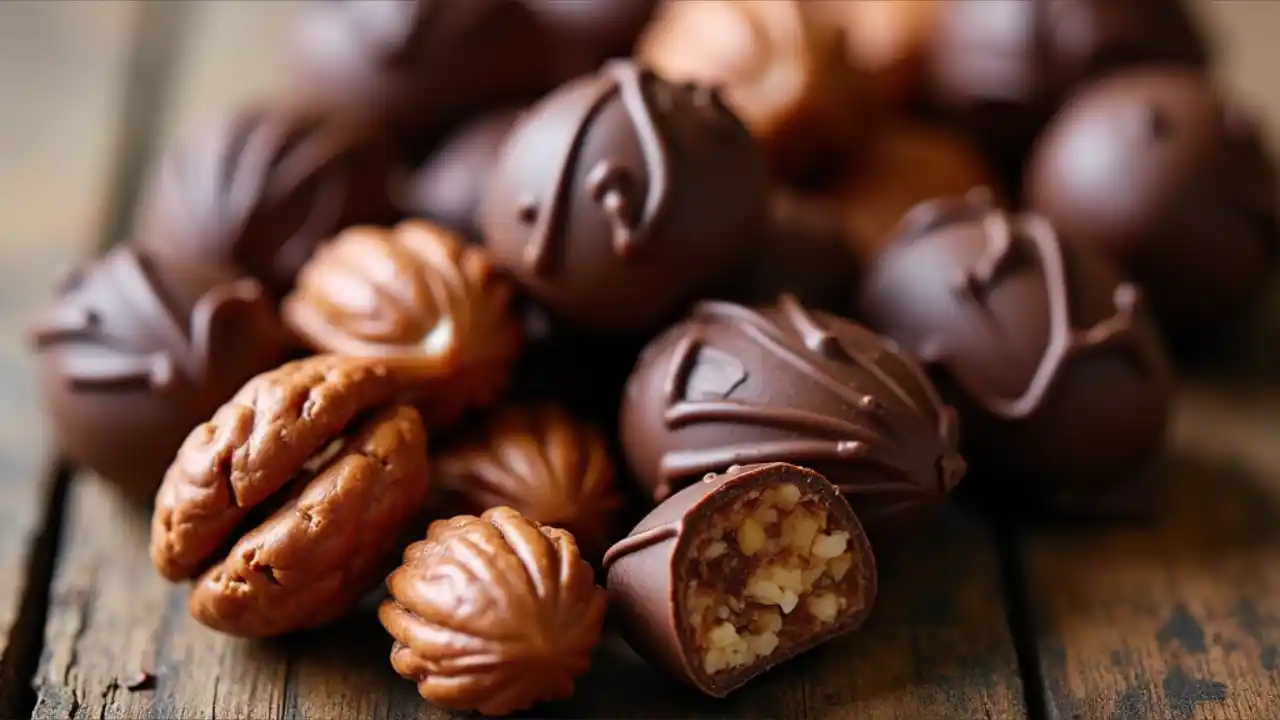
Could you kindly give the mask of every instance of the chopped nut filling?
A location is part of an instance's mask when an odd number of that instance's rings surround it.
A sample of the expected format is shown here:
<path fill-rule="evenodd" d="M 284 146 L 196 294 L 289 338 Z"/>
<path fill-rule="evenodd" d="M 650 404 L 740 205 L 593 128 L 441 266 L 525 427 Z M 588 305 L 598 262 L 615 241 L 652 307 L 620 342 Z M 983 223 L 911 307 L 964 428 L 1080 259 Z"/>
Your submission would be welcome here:
<path fill-rule="evenodd" d="M 849 532 L 829 526 L 828 511 L 815 494 L 804 495 L 800 487 L 790 483 L 747 493 L 717 512 L 700 535 L 692 540 L 684 569 L 683 610 L 704 670 L 709 675 L 747 665 L 772 654 L 781 645 L 802 641 L 851 612 L 860 610 L 861 588 L 856 585 L 861 573 L 849 573 L 856 559 L 849 549 Z"/>

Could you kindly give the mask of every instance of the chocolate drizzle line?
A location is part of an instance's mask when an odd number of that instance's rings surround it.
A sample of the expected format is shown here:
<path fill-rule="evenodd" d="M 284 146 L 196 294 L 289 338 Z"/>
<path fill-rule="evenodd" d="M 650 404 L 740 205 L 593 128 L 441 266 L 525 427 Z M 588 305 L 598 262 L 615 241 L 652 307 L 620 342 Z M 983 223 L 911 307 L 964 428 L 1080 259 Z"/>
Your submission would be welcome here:
<path fill-rule="evenodd" d="M 1115 313 L 1089 328 L 1076 329 L 1071 322 L 1070 298 L 1062 249 L 1056 233 L 1046 220 L 1038 216 L 1024 215 L 1012 221 L 1005 212 L 993 208 L 981 219 L 988 243 L 984 253 L 956 284 L 954 290 L 963 300 L 982 305 L 1002 275 L 1014 265 L 1021 252 L 1029 249 L 1035 252 L 1044 273 L 1049 312 L 1049 338 L 1043 355 L 1032 378 L 1021 395 L 1012 399 L 1001 398 L 986 388 L 943 351 L 932 344 L 922 354 L 928 362 L 943 365 L 969 396 L 976 398 L 990 413 L 1006 420 L 1022 420 L 1038 411 L 1059 379 L 1068 360 L 1084 352 L 1110 347 L 1121 347 L 1147 372 L 1156 361 L 1147 355 L 1133 332 L 1133 322 L 1140 300 L 1140 291 L 1131 283 L 1120 283 L 1113 292 Z"/>
<path fill-rule="evenodd" d="M 523 259 L 531 271 L 540 275 L 549 274 L 555 242 L 564 222 L 572 171 L 577 164 L 591 122 L 616 95 L 619 99 L 635 131 L 645 161 L 648 189 L 637 219 L 637 199 L 633 197 L 637 186 L 637 169 L 627 167 L 613 158 L 600 159 L 587 173 L 585 190 L 593 201 L 600 205 L 612 228 L 612 246 L 620 257 L 630 260 L 643 245 L 665 210 L 669 193 L 670 171 L 669 153 L 659 133 L 655 115 L 644 92 L 645 80 L 662 81 L 628 61 L 614 61 L 605 65 L 595 78 L 590 98 L 579 110 L 570 144 L 554 174 L 550 198 L 542 208 L 531 198 L 521 199 L 516 209 L 518 220 L 534 223 Z"/>
<path fill-rule="evenodd" d="M 759 312 L 732 303 L 704 302 L 695 309 L 686 334 L 677 345 L 670 372 L 663 385 L 667 406 L 663 420 L 671 431 L 698 422 L 726 422 L 767 427 L 802 436 L 798 438 L 666 453 L 659 464 L 659 483 L 654 496 L 660 501 L 669 495 L 681 479 L 724 470 L 727 466 L 784 459 L 811 462 L 855 461 L 879 468 L 904 479 L 910 476 L 906 468 L 891 455 L 905 456 L 882 400 L 840 381 L 820 360 L 853 364 L 866 371 L 911 412 L 898 414 L 913 421 L 923 416 L 910 394 L 876 365 L 875 359 L 849 349 L 791 296 L 783 296 L 779 301 L 781 316 L 791 327 L 794 337 Z M 725 400 L 701 401 L 682 399 L 683 391 L 697 363 L 697 352 L 705 342 L 705 330 L 713 323 L 727 326 L 751 338 L 762 352 L 769 352 L 862 413 L 875 427 L 802 409 L 755 406 Z M 855 494 L 869 492 L 918 492 L 909 482 L 875 486 L 864 483 L 841 489 Z M 939 432 L 944 443 L 952 440 L 954 418 L 933 394 L 929 394 L 936 413 L 943 418 Z M 944 485 L 951 482 L 946 468 L 941 468 Z"/>
<path fill-rule="evenodd" d="M 625 538 L 610 547 L 603 557 L 602 564 L 606 574 L 615 562 L 623 557 L 660 544 L 671 539 L 678 539 L 683 530 L 683 519 L 677 519 L 640 532 Z"/>

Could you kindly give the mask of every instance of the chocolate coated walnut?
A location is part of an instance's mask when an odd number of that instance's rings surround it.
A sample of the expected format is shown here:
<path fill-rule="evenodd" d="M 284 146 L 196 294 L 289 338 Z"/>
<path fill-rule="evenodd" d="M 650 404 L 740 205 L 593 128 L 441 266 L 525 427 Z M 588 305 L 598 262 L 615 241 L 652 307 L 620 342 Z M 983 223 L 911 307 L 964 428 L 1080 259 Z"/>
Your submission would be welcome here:
<path fill-rule="evenodd" d="M 497 506 L 512 506 L 532 520 L 568 530 L 575 537 L 589 557 L 598 558 L 613 540 L 622 499 L 615 485 L 615 469 L 601 434 L 594 427 L 578 422 L 557 405 L 545 404 L 526 407 L 502 407 L 473 435 L 441 451 L 432 464 L 435 487 L 443 490 L 446 507 L 459 512 L 478 513 Z"/>
<path fill-rule="evenodd" d="M 400 675 L 416 682 L 422 698 L 445 707 L 501 716 L 539 703 L 571 696 L 575 678 L 585 672 L 602 627 L 606 606 L 606 592 L 595 584 L 593 574 L 570 533 L 531 521 L 509 507 L 498 507 L 479 516 L 461 516 L 432 523 L 426 538 L 405 550 L 404 563 L 386 581 L 391 597 L 379 610 L 380 621 L 395 639 L 390 660 Z"/>
<path fill-rule="evenodd" d="M 406 221 L 393 228 L 356 227 L 347 230 L 319 251 L 301 273 L 296 290 L 285 301 L 283 311 L 288 326 L 308 345 L 319 352 L 394 359 L 418 366 L 426 378 L 419 389 L 425 421 L 432 427 L 453 423 L 464 411 L 491 403 L 504 388 L 523 341 L 522 329 L 512 307 L 513 285 L 495 270 L 485 250 L 470 245 L 449 231 L 424 221 Z"/>
<path fill-rule="evenodd" d="M 152 522 L 151 555 L 157 570 L 171 582 L 197 577 L 188 605 L 194 618 L 214 629 L 237 636 L 270 636 L 320 625 L 342 614 L 376 583 L 395 551 L 397 535 L 423 505 L 428 489 L 426 435 L 416 410 L 393 403 L 406 379 L 378 361 L 318 355 L 257 376 L 188 437 L 161 485 Z M 234 541 L 229 554 L 220 551 Z"/>

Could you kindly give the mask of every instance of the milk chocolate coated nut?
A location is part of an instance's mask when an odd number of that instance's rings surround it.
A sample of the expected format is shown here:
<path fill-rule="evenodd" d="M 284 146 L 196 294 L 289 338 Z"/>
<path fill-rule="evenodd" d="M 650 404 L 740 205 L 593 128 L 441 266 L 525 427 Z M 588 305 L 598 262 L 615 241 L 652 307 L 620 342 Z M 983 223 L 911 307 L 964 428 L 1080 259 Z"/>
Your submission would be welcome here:
<path fill-rule="evenodd" d="M 445 493 L 445 505 L 460 512 L 479 513 L 497 506 L 511 506 L 531 520 L 569 531 L 589 557 L 598 557 L 613 539 L 622 499 L 615 485 L 615 469 L 600 431 L 578 422 L 557 405 L 543 404 L 524 407 L 506 407 L 497 411 L 473 436 L 441 450 L 433 463 L 434 484 Z"/>
<path fill-rule="evenodd" d="M 495 270 L 483 248 L 468 246 L 460 237 L 424 221 L 406 221 L 390 229 L 359 227 L 349 229 L 323 248 L 301 273 L 297 289 L 285 301 L 283 310 L 287 325 L 315 350 L 355 356 L 396 359 L 411 364 L 419 360 L 424 368 L 440 368 L 437 379 L 427 379 L 419 389 L 425 421 L 432 427 L 453 423 L 464 411 L 491 403 L 503 389 L 522 344 L 522 329 L 512 309 L 513 285 Z"/>
<path fill-rule="evenodd" d="M 211 414 L 247 380 L 284 360 L 287 342 L 273 303 L 255 280 L 208 276 L 199 287 L 186 287 L 192 305 L 176 302 L 144 251 L 121 245 L 95 264 L 73 274 L 63 286 L 57 300 L 32 329 L 32 339 L 40 359 L 42 389 L 60 449 L 78 464 L 93 470 L 138 500 L 150 504 L 167 468 L 188 432 Z"/>
<path fill-rule="evenodd" d="M 859 521 L 835 487 L 814 471 L 781 463 L 729 467 L 725 473 L 709 475 L 668 499 L 640 522 L 627 538 L 610 548 L 605 558 L 610 596 L 630 644 L 649 661 L 714 697 L 722 697 L 778 664 L 862 624 L 874 604 L 877 588 L 875 559 Z"/>
<path fill-rule="evenodd" d="M 395 215 L 389 191 L 392 148 L 371 126 L 324 115 L 316 107 L 287 103 L 245 109 L 168 152 L 153 171 L 139 209 L 137 240 L 155 256 L 160 273 L 179 295 L 201 284 L 199 279 L 211 269 L 228 269 L 257 279 L 279 299 L 291 288 L 297 273 L 319 244 L 350 224 L 390 222 Z"/>
<path fill-rule="evenodd" d="M 778 0 L 767 2 L 735 2 L 728 0 L 684 0 L 664 4 L 640 44 L 636 55 L 663 76 L 676 81 L 691 81 L 719 87 L 725 100 L 761 142 L 775 170 L 790 177 L 805 177 L 815 170 L 851 156 L 865 142 L 874 113 L 867 81 L 848 60 L 842 29 L 834 23 L 821 20 L 808 1 Z"/>
<path fill-rule="evenodd" d="M 395 553 L 399 533 L 426 498 L 428 476 L 425 433 L 417 412 L 409 406 L 395 406 L 378 411 L 366 420 L 355 422 L 299 468 L 275 499 L 288 499 L 262 523 L 239 539 L 226 557 L 198 578 L 188 601 L 192 615 L 204 625 L 231 635 L 254 637 L 271 636 L 324 624 L 345 612 L 382 577 Z"/>
<path fill-rule="evenodd" d="M 591 568 L 581 557 L 574 540 L 567 532 L 529 521 L 511 508 L 491 508 L 480 517 L 461 516 L 431 524 L 426 539 L 406 549 L 403 564 L 386 581 L 391 597 L 378 611 L 381 622 L 395 640 L 391 655 L 392 666 L 403 676 L 415 682 L 422 697 L 444 707 L 500 716 L 538 703 L 571 696 L 575 678 L 585 672 L 602 627 L 606 606 L 605 592 L 595 584 Z"/>
<path fill-rule="evenodd" d="M 335 356 L 317 356 L 287 364 L 252 379 L 208 421 L 193 429 L 167 473 L 158 494 L 152 523 L 151 556 L 161 575 L 173 581 L 191 578 L 217 559 L 213 555 L 250 511 L 278 497 L 305 466 L 339 439 L 349 437 L 358 415 L 394 401 L 405 380 L 380 362 Z"/>

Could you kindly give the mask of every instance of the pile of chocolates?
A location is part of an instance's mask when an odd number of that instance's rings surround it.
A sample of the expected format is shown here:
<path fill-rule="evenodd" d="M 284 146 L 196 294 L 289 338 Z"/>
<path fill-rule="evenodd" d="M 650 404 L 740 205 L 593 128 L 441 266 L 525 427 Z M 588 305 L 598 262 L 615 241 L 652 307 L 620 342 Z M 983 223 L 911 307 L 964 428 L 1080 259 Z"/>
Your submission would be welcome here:
<path fill-rule="evenodd" d="M 386 580 L 379 618 L 394 640 L 390 663 L 433 704 L 500 715 L 571 695 L 610 614 L 641 656 L 712 696 L 723 696 L 788 658 L 858 627 L 874 608 L 877 567 L 942 506 L 966 474 L 974 497 L 1043 512 L 1088 515 L 1150 509 L 1174 388 L 1170 350 L 1215 348 L 1255 301 L 1280 253 L 1276 174 L 1255 123 L 1219 91 L 1201 31 L 1175 0 L 724 1 L 348 0 L 306 5 L 298 19 L 290 92 L 238 112 L 159 160 L 139 206 L 132 239 L 68 279 L 34 333 L 51 418 L 64 454 L 154 508 L 151 556 L 160 575 L 191 584 L 190 613 L 210 628 L 246 638 L 279 635 L 331 622 Z"/>

